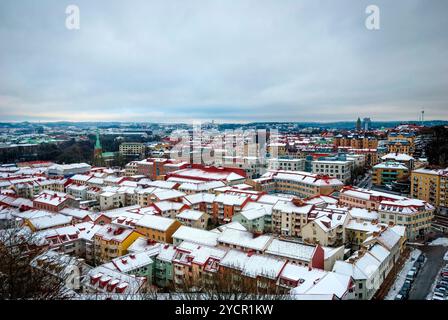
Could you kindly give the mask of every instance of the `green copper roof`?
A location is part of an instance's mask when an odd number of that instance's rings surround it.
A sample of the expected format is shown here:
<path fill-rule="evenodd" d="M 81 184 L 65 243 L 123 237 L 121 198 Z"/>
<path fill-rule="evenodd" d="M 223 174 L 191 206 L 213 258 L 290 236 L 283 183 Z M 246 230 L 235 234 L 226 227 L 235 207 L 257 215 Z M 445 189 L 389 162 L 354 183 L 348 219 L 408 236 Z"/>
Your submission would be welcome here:
<path fill-rule="evenodd" d="M 102 149 L 102 148 L 99 136 L 99 131 L 97 128 L 96 137 L 95 149 Z"/>

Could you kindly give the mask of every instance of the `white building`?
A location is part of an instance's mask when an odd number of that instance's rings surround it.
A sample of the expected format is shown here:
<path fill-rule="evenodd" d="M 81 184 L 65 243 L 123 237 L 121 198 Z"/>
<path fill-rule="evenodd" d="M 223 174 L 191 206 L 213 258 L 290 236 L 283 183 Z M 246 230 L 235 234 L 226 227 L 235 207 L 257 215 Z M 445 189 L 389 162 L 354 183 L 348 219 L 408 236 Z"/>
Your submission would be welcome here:
<path fill-rule="evenodd" d="M 351 177 L 351 173 L 353 165 L 353 162 L 349 160 L 316 160 L 312 162 L 312 173 L 322 175 L 326 175 L 339 180 L 345 182 L 349 181 Z"/>
<path fill-rule="evenodd" d="M 278 170 L 297 171 L 304 171 L 305 169 L 305 159 L 290 159 L 274 158 L 268 160 L 268 169 L 271 170 Z"/>

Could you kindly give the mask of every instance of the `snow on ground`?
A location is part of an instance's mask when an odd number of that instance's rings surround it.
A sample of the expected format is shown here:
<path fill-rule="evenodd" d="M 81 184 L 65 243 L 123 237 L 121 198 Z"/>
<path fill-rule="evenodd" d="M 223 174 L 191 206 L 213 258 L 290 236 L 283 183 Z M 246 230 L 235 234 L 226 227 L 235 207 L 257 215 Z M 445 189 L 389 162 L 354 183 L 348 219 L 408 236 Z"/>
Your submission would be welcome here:
<path fill-rule="evenodd" d="M 407 273 L 410 271 L 418 257 L 420 256 L 422 252 L 418 249 L 414 249 L 410 254 L 409 258 L 406 261 L 402 269 L 399 273 L 395 280 L 394 284 L 391 287 L 388 293 L 385 297 L 384 300 L 394 300 L 396 296 L 399 292 L 404 284 Z"/>
<path fill-rule="evenodd" d="M 434 246 L 440 245 L 444 246 L 448 246 L 448 238 L 439 238 L 435 240 L 430 243 L 429 245 Z"/>
<path fill-rule="evenodd" d="M 448 251 L 447 251 L 444 256 L 443 260 L 446 261 L 448 261 Z"/>

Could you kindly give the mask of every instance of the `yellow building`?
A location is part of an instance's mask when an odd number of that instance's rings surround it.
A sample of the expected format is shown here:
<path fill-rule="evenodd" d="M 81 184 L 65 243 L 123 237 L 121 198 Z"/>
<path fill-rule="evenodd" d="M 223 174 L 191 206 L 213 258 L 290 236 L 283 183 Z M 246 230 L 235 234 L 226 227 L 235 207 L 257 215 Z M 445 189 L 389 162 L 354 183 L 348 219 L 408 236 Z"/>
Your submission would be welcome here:
<path fill-rule="evenodd" d="M 172 219 L 159 216 L 151 215 L 146 215 L 136 223 L 136 230 L 140 233 L 152 240 L 160 242 L 168 243 L 172 243 L 172 234 L 182 225 L 179 221 Z"/>
<path fill-rule="evenodd" d="M 127 229 L 111 224 L 107 224 L 102 227 L 94 236 L 94 248 L 95 260 L 98 262 L 107 262 L 113 259 L 127 254 L 127 249 L 135 240 L 141 236 L 141 234 L 131 229 Z"/>
<path fill-rule="evenodd" d="M 434 170 L 422 168 L 412 171 L 411 176 L 411 193 L 412 197 L 429 202 L 433 205 L 438 206 L 448 207 L 448 199 L 447 195 L 448 185 L 448 168 L 443 170 Z"/>
<path fill-rule="evenodd" d="M 415 134 L 411 133 L 401 132 L 399 133 L 393 132 L 388 135 L 387 149 L 389 153 L 400 153 L 404 154 L 413 155 L 415 148 Z"/>
<path fill-rule="evenodd" d="M 372 179 L 372 183 L 377 186 L 383 186 L 393 183 L 391 182 L 399 181 L 405 178 L 409 173 L 408 168 L 403 164 L 396 162 L 383 162 L 373 167 Z"/>

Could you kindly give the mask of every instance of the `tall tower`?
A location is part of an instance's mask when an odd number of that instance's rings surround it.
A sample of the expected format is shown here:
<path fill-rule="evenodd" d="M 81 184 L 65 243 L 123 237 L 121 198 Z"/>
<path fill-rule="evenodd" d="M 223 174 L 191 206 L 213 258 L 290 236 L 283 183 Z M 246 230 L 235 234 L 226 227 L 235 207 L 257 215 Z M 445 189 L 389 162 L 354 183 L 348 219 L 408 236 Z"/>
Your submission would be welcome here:
<path fill-rule="evenodd" d="M 356 123 L 356 129 L 357 131 L 361 131 L 362 123 L 361 125 L 361 120 L 358 116 L 358 119 Z"/>
<path fill-rule="evenodd" d="M 94 149 L 94 165 L 99 166 L 103 165 L 102 152 L 102 148 L 100 140 L 99 131 L 99 129 L 97 129 L 96 134 L 96 141 Z"/>
<path fill-rule="evenodd" d="M 424 109 L 422 109 L 421 114 L 421 124 L 423 127 L 424 123 L 424 113 L 425 113 Z"/>

